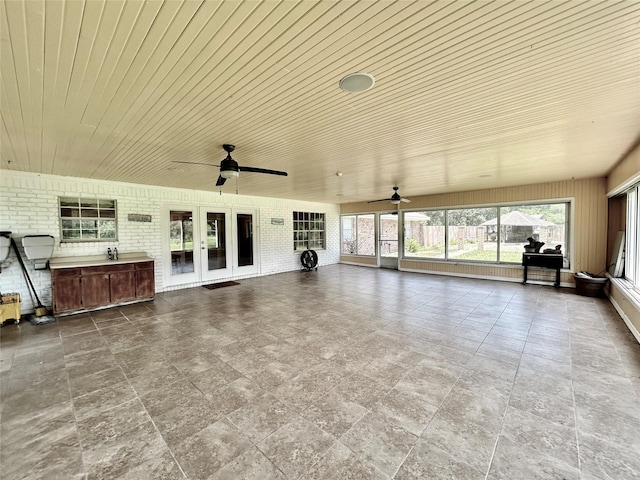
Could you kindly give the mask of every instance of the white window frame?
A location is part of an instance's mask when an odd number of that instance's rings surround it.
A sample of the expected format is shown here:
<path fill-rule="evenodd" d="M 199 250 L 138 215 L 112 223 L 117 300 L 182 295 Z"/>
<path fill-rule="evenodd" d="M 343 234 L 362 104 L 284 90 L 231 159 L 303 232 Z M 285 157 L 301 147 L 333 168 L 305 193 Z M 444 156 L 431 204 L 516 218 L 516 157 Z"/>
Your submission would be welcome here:
<path fill-rule="evenodd" d="M 292 212 L 293 228 L 293 248 L 295 253 L 310 249 L 315 250 L 326 250 L 326 231 L 327 225 L 325 212 L 319 212 L 297 211 Z M 311 244 L 311 238 L 312 234 L 321 234 L 321 246 Z M 320 229 L 311 226 L 316 222 L 322 222 L 322 228 Z M 306 240 L 300 239 L 301 234 L 306 234 Z M 308 214 L 308 220 L 300 217 Z M 305 225 L 306 221 L 306 228 L 300 228 Z M 297 247 L 304 245 L 304 248 Z"/>
<path fill-rule="evenodd" d="M 560 198 L 556 199 L 542 199 L 531 201 L 519 201 L 490 204 L 460 205 L 442 206 L 430 208 L 412 209 L 402 209 L 402 223 L 404 226 L 405 220 L 405 214 L 412 211 L 426 212 L 433 211 L 445 211 L 445 258 L 429 257 L 414 257 L 405 255 L 404 247 L 405 235 L 403 230 L 402 238 L 403 242 L 402 255 L 402 260 L 454 263 L 467 263 L 508 266 L 516 266 L 520 264 L 512 262 L 469 260 L 461 260 L 454 258 L 449 259 L 449 234 L 448 230 L 449 224 L 449 211 L 454 210 L 480 208 L 496 208 L 499 214 L 501 207 L 507 207 L 533 205 L 562 204 L 567 204 L 565 223 L 565 249 L 563 253 L 565 260 L 565 269 L 570 269 L 573 264 L 573 253 L 574 249 L 573 238 L 574 198 Z"/>
<path fill-rule="evenodd" d="M 632 284 L 633 288 L 636 292 L 640 292 L 640 248 L 639 244 L 640 236 L 640 185 L 636 185 L 627 192 L 627 207 L 625 241 L 625 262 L 624 275 L 626 280 Z"/>
<path fill-rule="evenodd" d="M 61 196 L 58 199 L 58 215 L 60 230 L 60 238 L 62 243 L 95 242 L 118 242 L 118 223 L 117 200 L 91 197 Z M 98 238 L 86 238 L 82 236 L 82 231 L 91 229 L 82 229 L 82 221 L 97 221 L 112 222 L 115 232 L 114 237 L 104 238 L 99 238 L 99 227 L 96 228 Z M 64 228 L 64 221 L 80 221 L 80 237 L 74 237 L 70 238 L 65 236 L 65 232 L 72 230 Z M 79 214 L 77 217 L 63 216 L 63 209 L 77 209 Z M 95 211 L 98 216 L 91 216 L 83 217 L 81 213 L 85 210 Z M 97 206 L 82 206 L 83 201 L 95 201 Z M 113 202 L 113 208 L 103 207 L 99 204 L 102 202 Z M 77 207 L 68 205 L 63 206 L 63 202 L 69 202 L 70 200 L 77 201 Z M 101 211 L 106 212 L 106 211 L 113 212 L 113 216 L 105 217 L 100 216 Z"/>
<path fill-rule="evenodd" d="M 376 213 L 354 213 L 352 214 L 344 214 L 340 216 L 340 255 L 347 256 L 353 256 L 368 257 L 375 258 L 377 255 L 377 244 L 378 246 L 377 238 L 375 222 L 376 222 Z M 362 254 L 358 252 L 358 238 L 359 234 L 358 229 L 358 217 L 360 216 L 373 217 L 374 225 L 373 234 L 374 232 L 374 239 L 373 241 L 374 245 L 373 254 Z M 355 247 L 355 253 L 346 253 L 342 251 L 343 240 L 344 236 L 343 227 L 343 223 L 342 221 L 343 217 L 355 217 L 354 235 Z"/>

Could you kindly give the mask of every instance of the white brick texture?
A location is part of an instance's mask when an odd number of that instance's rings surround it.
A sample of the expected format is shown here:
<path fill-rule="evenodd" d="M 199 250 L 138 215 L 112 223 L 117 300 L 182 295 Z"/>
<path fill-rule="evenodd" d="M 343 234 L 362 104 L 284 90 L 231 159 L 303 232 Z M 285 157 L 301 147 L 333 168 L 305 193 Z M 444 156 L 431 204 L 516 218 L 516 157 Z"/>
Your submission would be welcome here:
<path fill-rule="evenodd" d="M 56 239 L 53 257 L 61 257 L 105 254 L 107 248 L 117 247 L 120 253 L 131 252 L 144 252 L 154 258 L 156 267 L 156 292 L 195 286 L 206 282 L 171 287 L 163 285 L 161 213 L 165 205 L 240 208 L 254 208 L 259 210 L 259 273 L 265 275 L 300 269 L 299 253 L 293 252 L 293 211 L 301 211 L 325 213 L 326 229 L 326 249 L 318 252 L 320 266 L 339 262 L 339 209 L 338 205 L 209 192 L 149 186 L 1 170 L 0 175 L 0 231 L 10 231 L 20 247 L 20 237 L 37 233 L 51 235 Z M 118 222 L 118 240 L 111 242 L 91 242 L 61 243 L 58 206 L 60 195 L 117 200 Z M 23 313 L 33 312 L 34 304 L 16 257 L 13 251 L 0 272 L 0 293 L 18 292 L 21 296 Z M 51 276 L 49 270 L 35 270 L 20 250 L 39 297 L 44 305 L 51 306 Z M 130 213 L 151 215 L 152 222 L 139 222 L 127 221 Z M 284 218 L 284 225 L 273 225 L 270 218 Z"/>

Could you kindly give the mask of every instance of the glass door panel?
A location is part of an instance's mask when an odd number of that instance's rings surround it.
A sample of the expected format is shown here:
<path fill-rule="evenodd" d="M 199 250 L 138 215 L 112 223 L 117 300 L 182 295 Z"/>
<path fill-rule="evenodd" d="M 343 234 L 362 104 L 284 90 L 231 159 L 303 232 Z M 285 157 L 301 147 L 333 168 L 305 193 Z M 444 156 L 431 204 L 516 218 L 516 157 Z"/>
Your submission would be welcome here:
<path fill-rule="evenodd" d="M 229 237 L 228 219 L 229 215 L 229 211 L 212 211 L 201 208 L 201 223 L 202 227 L 200 245 L 201 250 L 202 274 L 202 280 L 212 280 L 231 276 L 232 274 L 230 251 L 232 244 Z"/>
<path fill-rule="evenodd" d="M 196 281 L 198 277 L 198 264 L 197 259 L 194 255 L 194 231 L 197 237 L 197 226 L 194 221 L 194 210 L 190 209 L 172 209 L 168 211 L 168 218 L 166 234 L 164 243 L 168 248 L 164 256 L 166 264 L 171 266 L 166 271 L 165 278 L 169 284 L 178 284 Z"/>
<path fill-rule="evenodd" d="M 248 214 L 237 214 L 237 235 L 238 257 L 238 267 L 253 265 L 253 228 L 252 215 Z"/>
<path fill-rule="evenodd" d="M 379 267 L 386 268 L 398 269 L 398 214 L 387 213 L 378 215 L 379 247 L 378 251 L 379 253 Z"/>
<path fill-rule="evenodd" d="M 216 270 L 226 268 L 227 264 L 226 259 L 225 218 L 224 213 L 215 213 L 207 212 L 206 231 L 206 242 L 207 250 L 208 270 Z"/>
<path fill-rule="evenodd" d="M 170 211 L 170 246 L 172 261 L 172 275 L 177 275 L 185 273 L 194 273 L 193 242 L 193 225 L 192 212 L 188 211 Z"/>
<path fill-rule="evenodd" d="M 258 214 L 254 211 L 234 211 L 235 219 L 235 231 L 236 249 L 234 274 L 240 274 L 244 275 L 258 272 L 258 267 L 256 259 L 256 238 L 254 230 L 255 226 L 255 219 Z"/>

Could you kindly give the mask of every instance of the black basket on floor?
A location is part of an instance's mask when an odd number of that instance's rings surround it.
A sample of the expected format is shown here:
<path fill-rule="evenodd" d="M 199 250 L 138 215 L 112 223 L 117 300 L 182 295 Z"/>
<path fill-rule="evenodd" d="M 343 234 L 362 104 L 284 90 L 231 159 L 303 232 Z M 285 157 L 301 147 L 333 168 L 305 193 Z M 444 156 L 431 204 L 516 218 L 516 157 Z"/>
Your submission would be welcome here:
<path fill-rule="evenodd" d="M 604 277 L 585 277 L 574 275 L 574 277 L 576 288 L 576 293 L 579 295 L 591 297 L 605 297 L 605 288 L 608 282 L 608 278 Z"/>

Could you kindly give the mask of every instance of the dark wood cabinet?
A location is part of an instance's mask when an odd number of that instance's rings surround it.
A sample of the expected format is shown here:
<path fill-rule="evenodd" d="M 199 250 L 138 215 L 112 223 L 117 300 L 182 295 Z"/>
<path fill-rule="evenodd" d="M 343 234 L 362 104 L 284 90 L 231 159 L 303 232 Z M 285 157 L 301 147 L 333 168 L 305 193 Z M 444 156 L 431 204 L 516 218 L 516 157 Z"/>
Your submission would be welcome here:
<path fill-rule="evenodd" d="M 91 273 L 87 272 L 88 269 L 82 269 L 80 279 L 82 304 L 85 309 L 110 303 L 110 296 L 109 287 L 110 281 L 109 274 L 103 273 Z"/>
<path fill-rule="evenodd" d="M 154 262 L 141 262 L 135 264 L 136 268 L 135 275 L 135 290 L 136 298 L 141 298 L 139 299 L 154 297 L 155 291 Z"/>
<path fill-rule="evenodd" d="M 71 269 L 52 270 L 53 312 L 74 310 L 82 308 L 82 300 L 80 282 L 80 269 L 70 268 Z"/>
<path fill-rule="evenodd" d="M 110 273 L 110 294 L 111 302 L 129 301 L 136 298 L 135 270 L 128 271 Z"/>
<path fill-rule="evenodd" d="M 76 310 L 83 310 L 139 300 L 147 300 L 154 297 L 155 292 L 154 261 L 137 262 L 94 266 L 78 268 L 62 268 L 52 269 L 52 289 L 54 313 L 69 312 Z"/>

